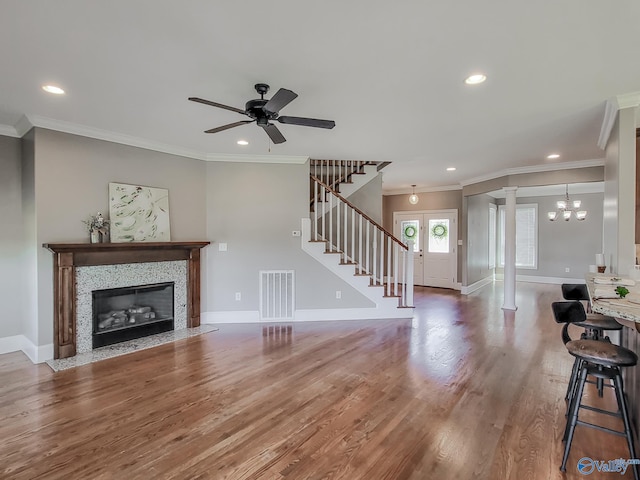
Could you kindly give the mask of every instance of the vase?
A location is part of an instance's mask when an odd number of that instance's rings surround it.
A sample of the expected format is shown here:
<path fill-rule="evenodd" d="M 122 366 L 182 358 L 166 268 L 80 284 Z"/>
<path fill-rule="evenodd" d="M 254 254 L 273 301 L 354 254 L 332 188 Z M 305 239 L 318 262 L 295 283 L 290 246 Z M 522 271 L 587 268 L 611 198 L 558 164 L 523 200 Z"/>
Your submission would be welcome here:
<path fill-rule="evenodd" d="M 100 243 L 100 232 L 96 230 L 92 230 L 91 232 L 90 230 L 90 243 L 94 244 L 96 243 Z"/>

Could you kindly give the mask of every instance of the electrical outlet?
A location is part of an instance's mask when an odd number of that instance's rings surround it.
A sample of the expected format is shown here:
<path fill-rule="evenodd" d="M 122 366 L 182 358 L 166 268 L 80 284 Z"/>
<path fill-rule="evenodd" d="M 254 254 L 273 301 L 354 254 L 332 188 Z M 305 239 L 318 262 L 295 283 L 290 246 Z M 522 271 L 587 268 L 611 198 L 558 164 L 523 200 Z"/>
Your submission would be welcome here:
<path fill-rule="evenodd" d="M 570 272 L 570 268 L 568 267 L 565 268 L 565 273 L 569 273 Z"/>
<path fill-rule="evenodd" d="M 341 299 L 341 291 L 336 291 L 336 299 Z"/>
<path fill-rule="evenodd" d="M 235 300 L 237 301 L 241 301 L 241 292 L 236 292 L 235 295 Z"/>
<path fill-rule="evenodd" d="M 294 230 L 293 232 L 292 230 L 292 236 L 295 237 L 300 237 L 301 235 L 301 231 Z"/>
<path fill-rule="evenodd" d="M 219 251 L 227 251 L 227 243 L 219 243 Z"/>

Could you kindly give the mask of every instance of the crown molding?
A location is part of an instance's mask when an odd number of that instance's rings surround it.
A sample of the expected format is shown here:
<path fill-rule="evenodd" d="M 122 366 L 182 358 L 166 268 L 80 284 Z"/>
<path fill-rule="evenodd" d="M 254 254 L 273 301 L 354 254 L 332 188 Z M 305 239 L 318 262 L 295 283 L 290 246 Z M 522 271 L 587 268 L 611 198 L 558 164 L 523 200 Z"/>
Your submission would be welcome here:
<path fill-rule="evenodd" d="M 206 154 L 193 150 L 152 141 L 141 138 L 119 133 L 86 126 L 36 115 L 26 115 L 26 119 L 32 127 L 46 128 L 52 130 L 120 144 L 180 156 L 204 160 L 206 160 Z"/>
<path fill-rule="evenodd" d="M 501 170 L 487 175 L 476 177 L 460 182 L 462 187 L 506 176 L 522 174 L 537 173 L 543 172 L 564 170 L 602 166 L 605 164 L 604 159 L 591 159 L 586 160 L 567 162 L 520 167 L 515 167 Z"/>
<path fill-rule="evenodd" d="M 615 97 L 618 105 L 618 109 L 622 109 L 636 107 L 640 106 L 640 91 L 636 92 L 632 92 L 625 94 L 619 95 Z"/>
<path fill-rule="evenodd" d="M 0 124 L 0 136 L 6 136 L 10 137 L 19 138 L 21 137 L 15 127 L 8 125 Z"/>
<path fill-rule="evenodd" d="M 81 136 L 173 155 L 213 162 L 260 163 L 303 164 L 307 162 L 309 157 L 305 156 L 263 155 L 237 154 L 219 154 L 202 152 L 152 141 L 146 139 L 63 121 L 37 115 L 24 115 L 15 127 L 0 125 L 0 135 L 5 134 L 10 136 L 21 137 L 34 127 L 42 128 Z"/>
<path fill-rule="evenodd" d="M 459 185 L 453 185 L 430 187 L 416 188 L 415 193 L 431 193 L 436 192 L 449 191 L 462 190 L 462 186 L 458 184 Z M 383 195 L 387 196 L 394 195 L 403 195 L 411 193 L 412 189 L 396 189 L 384 190 L 383 186 Z"/>
<path fill-rule="evenodd" d="M 597 144 L 600 149 L 605 150 L 609 138 L 619 110 L 629 108 L 637 108 L 640 104 L 640 92 L 632 92 L 620 95 L 619 95 L 607 100 L 605 108 L 605 113 L 601 127 L 599 138 Z"/>

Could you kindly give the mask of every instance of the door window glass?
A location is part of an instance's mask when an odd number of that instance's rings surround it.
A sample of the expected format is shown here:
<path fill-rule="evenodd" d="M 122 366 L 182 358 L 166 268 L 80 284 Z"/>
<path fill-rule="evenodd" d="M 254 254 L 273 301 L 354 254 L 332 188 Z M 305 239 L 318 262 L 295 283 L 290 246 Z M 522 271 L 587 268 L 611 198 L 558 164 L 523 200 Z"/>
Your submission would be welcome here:
<path fill-rule="evenodd" d="M 414 243 L 413 251 L 418 253 L 419 249 L 419 220 L 408 220 L 406 221 L 401 221 L 401 238 L 403 243 L 408 244 L 409 240 L 412 240 Z"/>
<path fill-rule="evenodd" d="M 428 226 L 428 253 L 449 253 L 450 249 L 449 244 L 449 219 L 429 219 Z"/>

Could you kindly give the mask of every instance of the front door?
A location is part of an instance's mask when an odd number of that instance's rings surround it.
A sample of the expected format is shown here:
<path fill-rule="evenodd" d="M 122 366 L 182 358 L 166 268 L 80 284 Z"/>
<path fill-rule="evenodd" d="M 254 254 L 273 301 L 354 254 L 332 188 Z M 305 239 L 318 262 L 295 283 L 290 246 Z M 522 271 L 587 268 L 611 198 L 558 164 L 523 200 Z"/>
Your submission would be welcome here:
<path fill-rule="evenodd" d="M 414 284 L 418 285 L 449 288 L 456 288 L 457 260 L 457 210 L 440 210 L 442 211 L 402 212 L 394 212 L 394 234 L 405 243 L 410 239 L 414 240 Z"/>

